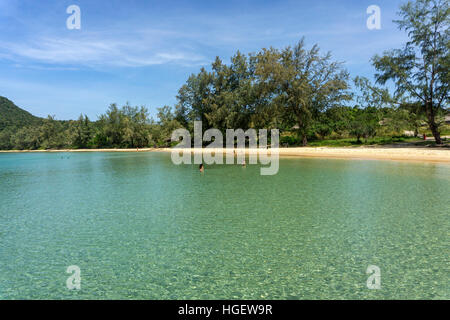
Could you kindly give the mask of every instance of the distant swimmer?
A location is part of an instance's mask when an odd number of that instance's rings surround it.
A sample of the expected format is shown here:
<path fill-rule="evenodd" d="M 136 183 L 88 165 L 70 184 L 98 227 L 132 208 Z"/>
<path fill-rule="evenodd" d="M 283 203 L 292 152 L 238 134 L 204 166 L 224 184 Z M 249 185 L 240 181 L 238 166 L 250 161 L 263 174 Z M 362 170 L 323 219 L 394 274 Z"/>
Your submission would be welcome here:
<path fill-rule="evenodd" d="M 203 164 L 200 164 L 199 166 L 199 170 L 200 172 L 204 172 L 204 168 Z"/>
<path fill-rule="evenodd" d="M 245 167 L 246 167 L 246 163 L 245 159 L 243 159 L 242 166 Z"/>

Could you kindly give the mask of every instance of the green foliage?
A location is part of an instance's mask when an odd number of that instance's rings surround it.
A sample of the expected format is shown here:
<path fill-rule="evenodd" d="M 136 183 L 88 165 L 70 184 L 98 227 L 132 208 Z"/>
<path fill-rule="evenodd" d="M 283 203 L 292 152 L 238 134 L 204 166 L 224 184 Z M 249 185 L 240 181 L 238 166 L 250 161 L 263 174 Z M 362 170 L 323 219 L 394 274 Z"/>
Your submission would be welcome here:
<path fill-rule="evenodd" d="M 280 146 L 294 146 L 299 144 L 300 143 L 300 139 L 298 139 L 298 137 L 291 135 L 287 135 L 289 136 L 281 136 L 280 139 Z"/>
<path fill-rule="evenodd" d="M 426 115 L 426 120 L 435 138 L 437 143 L 441 143 L 439 128 L 436 118 L 449 102 L 450 58 L 450 6 L 448 0 L 417 0 L 408 2 L 400 7 L 400 12 L 401 19 L 396 21 L 400 29 L 405 30 L 408 34 L 409 40 L 402 48 L 384 52 L 382 56 L 375 56 L 372 61 L 378 72 L 375 76 L 378 82 L 383 84 L 390 80 L 394 82 L 397 96 L 401 97 L 409 103 L 423 105 Z"/>
<path fill-rule="evenodd" d="M 364 141 L 358 141 L 353 138 L 338 139 L 320 140 L 311 142 L 309 146 L 316 147 L 350 147 L 354 146 L 355 147 L 363 145 L 387 145 L 399 143 L 419 143 L 422 141 L 424 141 L 419 138 L 402 136 L 389 136 L 385 137 L 377 137 L 369 138 Z"/>
<path fill-rule="evenodd" d="M 95 132 L 92 141 L 89 145 L 99 148 L 103 147 L 118 148 L 134 148 L 147 147 L 154 143 L 152 136 L 151 127 L 152 120 L 149 117 L 148 110 L 144 107 L 133 107 L 128 104 L 119 109 L 116 104 L 111 104 L 105 114 L 102 114 L 96 124 Z M 85 126 L 86 135 L 90 132 L 89 126 Z"/>
<path fill-rule="evenodd" d="M 92 144 L 91 140 L 93 135 L 94 128 L 89 119 L 86 115 L 80 115 L 79 120 L 71 124 L 71 131 L 74 132 L 73 143 L 75 147 L 82 148 L 87 148 Z"/>
<path fill-rule="evenodd" d="M 402 136 L 406 130 L 413 131 L 415 136 L 425 131 L 422 125 L 426 124 L 438 143 L 442 141 L 440 134 L 444 127 L 444 117 L 449 101 L 448 89 L 450 77 L 450 13 L 449 2 L 444 0 L 415 0 L 402 5 L 400 9 L 401 20 L 396 21 L 401 29 L 407 31 L 410 39 L 403 48 L 385 52 L 382 56 L 375 56 L 372 61 L 377 71 L 375 85 L 363 77 L 356 77 L 353 81 L 353 93 L 350 89 L 349 75 L 340 62 L 333 60 L 330 53 L 321 53 L 317 44 L 308 49 L 303 38 L 295 46 L 282 49 L 264 48 L 253 54 L 245 55 L 237 51 L 227 65 L 218 56 L 208 70 L 202 67 L 197 74 L 192 74 L 178 92 L 175 108 L 167 106 L 158 109 L 158 122 L 151 119 L 146 108 L 127 105 L 120 108 L 115 104 L 111 104 L 105 113 L 96 121 L 91 121 L 83 114 L 75 121 L 58 121 L 51 117 L 40 119 L 17 107 L 7 99 L 0 96 L 0 149 L 110 148 L 133 148 L 171 146 L 171 133 L 182 126 L 193 132 L 193 120 L 203 121 L 203 129 L 216 128 L 224 131 L 229 128 L 263 128 L 267 129 L 278 128 L 283 132 L 280 143 L 284 145 L 306 145 L 309 140 L 315 145 L 333 138 L 340 143 L 346 139 L 358 144 L 376 141 L 375 137 Z M 386 88 L 379 86 L 393 80 L 396 90 L 392 96 Z"/>
<path fill-rule="evenodd" d="M 173 113 L 171 108 L 169 106 L 165 106 L 157 109 L 158 113 L 157 115 L 159 120 L 158 125 L 154 127 L 155 133 L 155 141 L 157 146 L 166 147 L 171 147 L 171 135 L 173 131 L 179 128 L 183 127 L 176 117 Z"/>
<path fill-rule="evenodd" d="M 269 92 L 273 100 L 268 105 L 279 110 L 283 120 L 290 124 L 296 124 L 299 135 L 302 139 L 303 145 L 307 144 L 307 138 L 315 128 L 321 130 L 323 135 L 325 127 L 320 122 L 320 114 L 326 110 L 340 105 L 351 98 L 348 88 L 348 73 L 342 68 L 342 64 L 331 60 L 331 53 L 321 55 L 319 48 L 316 44 L 310 49 L 306 49 L 303 38 L 295 47 L 288 47 L 281 51 L 275 49 L 265 50 L 256 55 L 256 61 L 255 74 L 265 92 Z"/>
<path fill-rule="evenodd" d="M 202 120 L 205 129 L 213 127 L 224 131 L 228 128 L 279 128 L 286 129 L 296 125 L 305 145 L 314 128 L 321 128 L 322 134 L 326 128 L 317 121 L 321 112 L 337 106 L 351 98 L 348 90 L 348 75 L 340 63 L 332 61 L 330 53 L 321 55 L 317 45 L 307 50 L 303 39 L 294 47 L 288 47 L 280 51 L 274 48 L 263 49 L 256 54 L 246 56 L 238 52 L 231 58 L 231 65 L 226 65 L 217 57 L 212 66 L 212 73 L 203 69 L 196 75 L 191 75 L 184 86 L 179 90 L 176 117 L 181 124 L 187 124 L 195 120 Z"/>
<path fill-rule="evenodd" d="M 21 127 L 22 128 L 10 127 L 0 131 L 0 149 L 14 149 L 23 150 L 28 149 L 32 150 L 41 149 L 56 149 L 73 148 L 77 149 L 86 148 L 139 148 L 152 146 L 156 144 L 153 137 L 158 131 L 153 122 L 149 117 L 148 110 L 143 107 L 132 107 L 127 104 L 120 109 L 113 103 L 104 114 L 100 116 L 98 121 L 92 123 L 86 115 L 80 115 L 79 119 L 75 121 L 59 121 L 50 116 L 46 119 L 42 119 L 34 124 Z"/>
<path fill-rule="evenodd" d="M 352 120 L 350 124 L 350 133 L 357 138 L 357 142 L 360 143 L 362 137 L 366 140 L 373 137 L 377 134 L 377 130 L 380 125 L 379 124 L 380 119 L 378 110 L 373 107 L 369 107 L 362 109 L 355 107 L 353 110 Z"/>

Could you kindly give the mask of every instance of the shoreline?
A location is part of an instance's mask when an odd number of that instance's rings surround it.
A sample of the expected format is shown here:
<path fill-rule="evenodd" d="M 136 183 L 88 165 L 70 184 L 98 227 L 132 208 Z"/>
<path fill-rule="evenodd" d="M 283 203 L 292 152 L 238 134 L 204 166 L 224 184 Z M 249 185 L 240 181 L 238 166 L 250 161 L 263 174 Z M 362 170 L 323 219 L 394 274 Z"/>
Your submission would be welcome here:
<path fill-rule="evenodd" d="M 296 157 L 319 158 L 355 159 L 368 160 L 386 160 L 409 161 L 434 162 L 445 162 L 450 163 L 450 149 L 410 147 L 314 147 L 293 147 L 291 148 L 279 148 L 278 153 L 280 157 Z M 0 150 L 0 153 L 47 153 L 70 152 L 171 152 L 172 148 L 153 148 L 131 149 L 72 149 L 50 150 Z M 245 154 L 255 154 L 259 149 L 234 149 L 228 150 L 224 148 L 212 149 L 213 152 L 220 153 L 230 153 L 234 151 L 241 152 L 245 150 Z M 194 153 L 212 151 L 203 147 L 202 151 L 195 149 L 179 149 Z M 270 149 L 267 148 L 269 156 L 271 153 Z"/>

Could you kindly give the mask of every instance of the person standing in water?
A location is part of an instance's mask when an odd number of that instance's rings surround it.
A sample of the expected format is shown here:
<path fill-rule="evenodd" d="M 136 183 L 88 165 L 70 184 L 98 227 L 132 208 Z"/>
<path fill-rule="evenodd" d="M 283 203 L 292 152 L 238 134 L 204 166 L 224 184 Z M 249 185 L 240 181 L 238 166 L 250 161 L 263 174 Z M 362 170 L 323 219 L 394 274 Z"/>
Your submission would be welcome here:
<path fill-rule="evenodd" d="M 200 172 L 204 172 L 204 168 L 203 164 L 200 164 L 199 166 L 199 170 Z"/>

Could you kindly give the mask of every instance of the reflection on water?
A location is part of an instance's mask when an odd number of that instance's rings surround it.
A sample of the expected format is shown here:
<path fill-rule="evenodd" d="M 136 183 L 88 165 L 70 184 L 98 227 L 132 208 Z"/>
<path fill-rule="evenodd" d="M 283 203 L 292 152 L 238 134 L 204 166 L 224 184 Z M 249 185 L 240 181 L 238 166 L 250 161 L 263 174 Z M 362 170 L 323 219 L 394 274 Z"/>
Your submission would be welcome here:
<path fill-rule="evenodd" d="M 447 245 L 450 207 L 450 167 L 444 164 L 377 161 L 282 158 L 278 175 L 261 177 L 258 165 L 239 166 L 221 165 L 206 166 L 205 174 L 200 174 L 196 165 L 172 165 L 169 153 L 44 153 L 40 154 L 0 154 L 0 297 L 8 299 L 21 298 L 51 299 L 90 298 L 172 299 L 223 298 L 261 299 L 382 298 L 449 298 Z M 81 269 L 81 291 L 66 290 L 66 267 L 77 264 Z M 382 290 L 370 290 L 366 287 L 367 265 L 378 265 L 381 270 Z"/>

